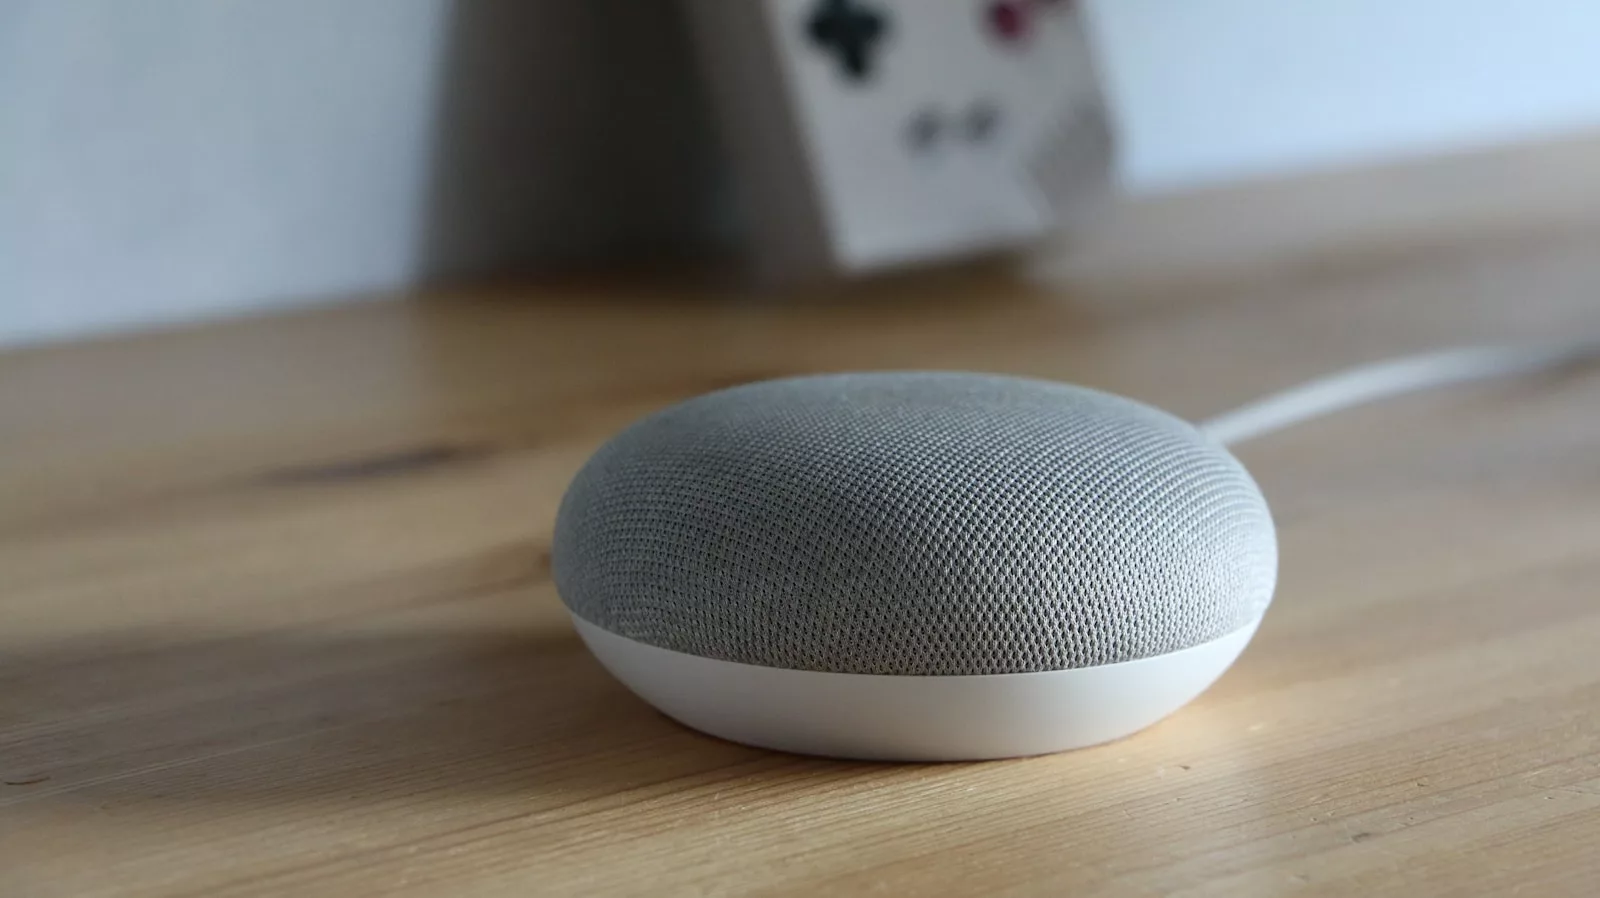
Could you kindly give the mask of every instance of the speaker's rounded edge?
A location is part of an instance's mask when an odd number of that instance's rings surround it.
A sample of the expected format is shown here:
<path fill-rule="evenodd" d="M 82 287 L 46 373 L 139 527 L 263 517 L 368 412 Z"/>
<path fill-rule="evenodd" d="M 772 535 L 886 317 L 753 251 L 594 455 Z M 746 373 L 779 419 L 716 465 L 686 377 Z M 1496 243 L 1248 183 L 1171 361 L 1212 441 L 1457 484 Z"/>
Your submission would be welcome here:
<path fill-rule="evenodd" d="M 1177 711 L 1210 687 L 1231 666 L 1252 639 L 1261 619 L 1222 637 L 1178 651 L 1115 664 L 1046 672 L 967 676 L 885 676 L 794 670 L 723 661 L 664 649 L 622 637 L 573 614 L 576 631 L 602 665 L 625 686 L 666 715 L 694 729 L 737 743 L 800 754 L 886 761 L 954 761 L 994 759 L 1054 753 L 1114 741 L 1141 731 Z"/>

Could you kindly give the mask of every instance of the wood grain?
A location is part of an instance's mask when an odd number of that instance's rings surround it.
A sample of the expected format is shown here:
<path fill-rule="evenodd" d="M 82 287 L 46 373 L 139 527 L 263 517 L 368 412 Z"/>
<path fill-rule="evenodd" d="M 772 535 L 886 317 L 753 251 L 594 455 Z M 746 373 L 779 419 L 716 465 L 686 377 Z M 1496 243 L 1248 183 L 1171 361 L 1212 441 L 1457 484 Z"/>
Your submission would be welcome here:
<path fill-rule="evenodd" d="M 1390 354 L 1475 339 L 1534 339 L 1600 328 L 1598 233 L 1577 229 L 1341 266 L 1128 308 L 980 276 L 894 283 L 845 300 L 743 305 L 707 286 L 622 282 L 548 285 L 316 313 L 0 356 L 0 893 L 7 896 L 190 895 L 1304 895 L 1594 895 L 1600 871 L 1600 376 L 1539 377 L 1398 400 L 1307 425 L 1241 449 L 1274 506 L 1282 530 L 1282 589 L 1260 636 L 1225 680 L 1178 716 L 1121 743 L 1054 757 L 968 765 L 867 765 L 783 756 L 715 741 L 666 722 L 609 679 L 576 642 L 548 579 L 547 547 L 555 504 L 568 478 L 600 440 L 638 414 L 715 386 L 789 372 L 917 366 L 1011 371 L 1091 383 L 1197 416 L 1321 372 Z"/>

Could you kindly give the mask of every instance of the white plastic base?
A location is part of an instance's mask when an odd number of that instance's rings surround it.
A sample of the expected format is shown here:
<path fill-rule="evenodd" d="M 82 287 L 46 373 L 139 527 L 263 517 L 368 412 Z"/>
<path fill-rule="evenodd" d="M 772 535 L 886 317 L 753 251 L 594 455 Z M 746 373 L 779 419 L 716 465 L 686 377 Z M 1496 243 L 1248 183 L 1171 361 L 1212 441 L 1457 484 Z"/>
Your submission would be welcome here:
<path fill-rule="evenodd" d="M 603 666 L 631 690 L 669 716 L 693 728 L 734 742 L 795 753 L 873 760 L 918 761 L 979 760 L 1044 754 L 1094 745 L 1126 737 L 1170 715 L 1208 688 L 1237 658 L 1257 630 L 1258 621 L 1222 638 L 1177 652 L 1129 662 L 1063 671 L 981 676 L 887 676 L 831 673 L 764 667 L 699 657 L 639 643 L 574 617 L 578 632 Z"/>

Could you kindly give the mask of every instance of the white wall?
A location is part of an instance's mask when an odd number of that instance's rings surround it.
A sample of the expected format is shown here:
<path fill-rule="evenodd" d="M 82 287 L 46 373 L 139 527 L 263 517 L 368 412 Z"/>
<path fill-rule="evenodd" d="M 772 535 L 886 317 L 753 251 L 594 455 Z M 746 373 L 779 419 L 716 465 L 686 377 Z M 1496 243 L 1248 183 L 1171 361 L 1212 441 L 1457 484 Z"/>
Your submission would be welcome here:
<path fill-rule="evenodd" d="M 0 344 L 85 334 L 395 288 L 431 274 L 508 269 L 598 252 L 704 239 L 717 232 L 714 160 L 670 0 L 0 0 Z M 1584 0 L 1097 0 L 1091 4 L 1110 89 L 1122 120 L 1125 184 L 1145 193 L 1600 125 L 1600 5 Z"/>
<path fill-rule="evenodd" d="M 1090 3 L 1108 82 L 1124 132 L 1124 181 L 1133 191 L 1148 192 L 1486 144 L 1600 125 L 1600 5 L 1591 0 L 1094 0 Z"/>
<path fill-rule="evenodd" d="M 99 333 L 401 288 L 423 277 L 514 270 L 520 266 L 697 239 L 719 228 L 710 135 L 699 109 L 688 47 L 670 0 L 0 0 L 0 344 Z"/>
<path fill-rule="evenodd" d="M 0 0 L 0 341 L 61 336 L 235 310 L 326 294 L 391 288 L 411 278 L 439 67 L 444 5 L 436 0 L 262 0 Z"/>

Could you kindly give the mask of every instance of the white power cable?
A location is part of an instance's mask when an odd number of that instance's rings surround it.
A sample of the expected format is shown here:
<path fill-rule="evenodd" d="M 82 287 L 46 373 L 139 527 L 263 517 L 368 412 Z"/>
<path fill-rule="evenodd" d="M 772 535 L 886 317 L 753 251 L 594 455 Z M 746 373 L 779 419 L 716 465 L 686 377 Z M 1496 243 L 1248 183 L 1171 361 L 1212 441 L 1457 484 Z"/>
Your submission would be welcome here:
<path fill-rule="evenodd" d="M 1561 344 L 1524 347 L 1468 347 L 1385 361 L 1344 371 L 1268 396 L 1200 423 L 1199 428 L 1224 444 L 1234 444 L 1323 415 L 1402 394 L 1466 382 L 1529 373 L 1600 358 L 1600 338 Z"/>

